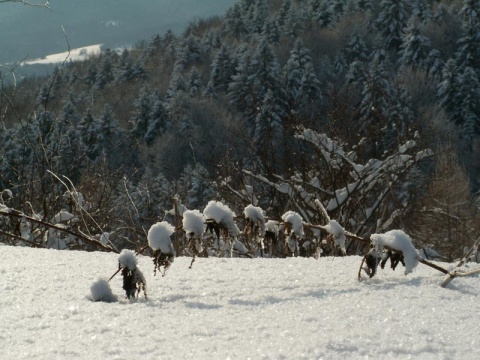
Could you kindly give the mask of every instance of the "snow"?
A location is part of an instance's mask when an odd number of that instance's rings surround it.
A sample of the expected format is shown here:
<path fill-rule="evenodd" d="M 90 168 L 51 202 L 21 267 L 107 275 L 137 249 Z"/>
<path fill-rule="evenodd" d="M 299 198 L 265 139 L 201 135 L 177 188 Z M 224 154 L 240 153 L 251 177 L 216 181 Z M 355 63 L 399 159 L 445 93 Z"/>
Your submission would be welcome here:
<path fill-rule="evenodd" d="M 66 60 L 71 61 L 82 61 L 87 59 L 92 56 L 97 55 L 101 53 L 102 44 L 93 45 L 74 49 L 70 49 L 70 54 L 68 51 L 60 53 L 49 55 L 42 59 L 35 59 L 27 61 L 21 63 L 22 67 L 24 65 L 49 64 L 57 64 L 62 63 Z"/>
<path fill-rule="evenodd" d="M 259 228 L 259 234 L 260 236 L 264 236 L 265 232 L 265 222 L 264 211 L 259 207 L 257 207 L 251 204 L 249 204 L 246 208 L 245 206 L 244 212 L 245 216 L 253 222 L 258 224 Z"/>
<path fill-rule="evenodd" d="M 274 220 L 268 220 L 265 224 L 266 231 L 268 231 L 276 235 L 278 235 L 279 231 L 279 222 Z"/>
<path fill-rule="evenodd" d="M 135 254 L 132 250 L 124 249 L 123 249 L 120 254 L 118 258 L 118 262 L 121 268 L 127 268 L 133 271 L 137 268 L 137 265 L 138 261 Z"/>
<path fill-rule="evenodd" d="M 372 241 L 372 244 L 376 246 L 379 252 L 383 252 L 383 247 L 387 246 L 395 250 L 398 250 L 402 252 L 404 256 L 405 266 L 405 274 L 409 274 L 418 265 L 419 255 L 418 251 L 413 246 L 411 238 L 401 230 L 392 230 L 382 234 L 372 234 L 370 237 Z"/>
<path fill-rule="evenodd" d="M 291 229 L 293 233 L 300 237 L 304 236 L 303 235 L 303 224 L 302 217 L 297 213 L 293 211 L 287 211 L 287 212 L 283 214 L 281 218 L 285 223 L 289 223 L 291 225 Z"/>
<path fill-rule="evenodd" d="M 122 286 L 122 276 L 118 273 L 110 282 L 111 291 L 119 300 L 111 303 L 91 301 L 91 286 L 98 277 L 109 278 L 117 269 L 117 254 L 39 249 L 20 247 L 0 246 L 0 316 L 1 320 L 0 351 L 2 359 L 160 359 L 407 359 L 480 359 L 480 323 L 476 314 L 480 313 L 480 275 L 456 278 L 445 288 L 440 287 L 444 274 L 421 264 L 408 277 L 398 270 L 380 269 L 374 278 L 358 282 L 356 278 L 362 257 L 358 256 L 314 259 L 310 258 L 263 259 L 229 258 L 198 258 L 193 268 L 189 269 L 190 257 L 178 257 L 166 277 L 154 276 L 151 257 L 139 255 L 138 261 L 149 286 L 148 301 L 142 295 L 136 300 L 127 300 Z M 480 266 L 469 263 L 470 270 Z M 446 268 L 451 264 L 436 263 Z"/>
<path fill-rule="evenodd" d="M 228 206 L 218 201 L 211 200 L 207 205 L 204 210 L 204 215 L 206 219 L 212 219 L 218 224 L 224 225 L 232 236 L 237 236 L 240 232 L 240 231 L 235 223 L 234 219 L 236 215 Z"/>
<path fill-rule="evenodd" d="M 167 254 L 172 253 L 172 249 L 173 250 L 170 237 L 175 231 L 174 227 L 165 221 L 161 221 L 163 222 L 158 222 L 150 227 L 147 235 L 148 241 L 149 246 L 154 250 L 159 250 L 163 253 Z"/>
<path fill-rule="evenodd" d="M 66 221 L 68 221 L 75 218 L 75 216 L 67 211 L 63 210 L 62 210 L 56 214 L 51 220 L 50 222 L 53 224 L 57 224 Z"/>
<path fill-rule="evenodd" d="M 339 246 L 342 250 L 345 255 L 346 251 L 345 244 L 346 238 L 344 229 L 336 220 L 330 219 L 328 224 L 321 227 L 324 229 L 329 233 L 333 235 L 335 245 Z"/>
<path fill-rule="evenodd" d="M 200 238 L 203 234 L 206 228 L 205 219 L 202 213 L 198 210 L 188 210 L 183 213 L 183 218 L 182 222 L 183 224 L 183 230 L 188 234 L 192 234 L 192 237 L 196 238 Z"/>
<path fill-rule="evenodd" d="M 91 300 L 93 301 L 114 302 L 118 300 L 116 296 L 113 293 L 110 286 L 108 281 L 103 278 L 98 278 L 90 287 L 91 296 Z"/>

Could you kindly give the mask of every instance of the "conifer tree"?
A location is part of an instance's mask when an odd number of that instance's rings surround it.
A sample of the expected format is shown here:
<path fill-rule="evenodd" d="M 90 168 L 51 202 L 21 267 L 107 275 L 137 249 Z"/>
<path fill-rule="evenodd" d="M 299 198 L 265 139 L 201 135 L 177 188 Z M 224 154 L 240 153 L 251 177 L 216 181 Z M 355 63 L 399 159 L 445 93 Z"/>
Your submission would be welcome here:
<path fill-rule="evenodd" d="M 134 104 L 134 108 L 132 116 L 130 120 L 132 125 L 132 134 L 138 139 L 142 141 L 146 133 L 147 133 L 150 122 L 150 118 L 152 107 L 151 98 L 148 90 L 145 86 L 140 89 L 138 97 Z"/>
<path fill-rule="evenodd" d="M 456 124 L 460 124 L 462 121 L 461 111 L 459 105 L 462 103 L 460 87 L 460 80 L 457 67 L 455 62 L 453 59 L 449 59 L 446 63 L 444 69 L 443 67 L 441 82 L 439 83 L 437 92 L 440 106 L 449 114 L 451 120 Z"/>
<path fill-rule="evenodd" d="M 408 25 L 402 38 L 402 43 L 400 46 L 399 57 L 399 63 L 406 66 L 410 66 L 415 69 L 418 68 L 423 67 L 427 58 L 430 48 L 430 40 L 421 33 L 420 25 L 416 17 L 412 16 L 409 21 Z"/>
<path fill-rule="evenodd" d="M 381 11 L 375 23 L 377 28 L 384 37 L 384 45 L 386 49 L 391 49 L 398 50 L 402 42 L 402 34 L 409 18 L 409 1 L 389 0 L 382 0 L 380 4 Z"/>

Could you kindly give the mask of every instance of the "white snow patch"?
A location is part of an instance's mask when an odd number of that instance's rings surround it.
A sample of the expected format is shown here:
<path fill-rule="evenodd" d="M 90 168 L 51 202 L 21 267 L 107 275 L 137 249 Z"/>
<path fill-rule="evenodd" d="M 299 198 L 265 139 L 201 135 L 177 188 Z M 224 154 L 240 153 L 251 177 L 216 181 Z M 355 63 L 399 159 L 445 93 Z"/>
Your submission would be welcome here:
<path fill-rule="evenodd" d="M 69 50 L 69 51 L 55 54 L 49 55 L 44 58 L 35 59 L 27 61 L 21 63 L 22 67 L 24 65 L 49 64 L 54 64 L 63 63 L 65 60 L 70 61 L 84 61 L 92 56 L 100 54 L 101 50 L 102 44 L 93 45 Z"/>
<path fill-rule="evenodd" d="M 113 302 L 117 301 L 117 297 L 113 293 L 109 283 L 106 279 L 102 278 L 98 278 L 90 287 L 91 299 L 92 301 Z"/>
<path fill-rule="evenodd" d="M 166 277 L 154 276 L 153 271 L 143 272 L 149 285 L 148 300 L 141 297 L 133 301 L 125 299 L 122 276 L 117 275 L 110 282 L 111 291 L 119 297 L 117 303 L 91 302 L 89 289 L 97 276 L 109 277 L 116 271 L 118 254 L 99 252 L 59 251 L 1 245 L 0 275 L 0 310 L 1 316 L 0 351 L 1 359 L 134 359 L 250 359 L 480 359 L 479 342 L 480 322 L 475 314 L 480 314 L 480 275 L 456 278 L 446 289 L 439 287 L 445 275 L 420 263 L 409 277 L 386 267 L 373 278 L 357 282 L 357 270 L 363 258 L 359 256 L 307 258 L 198 258 L 194 269 L 189 269 L 191 257 L 179 257 L 177 265 Z M 153 267 L 151 256 L 137 255 L 139 268 L 146 269 Z M 468 263 L 463 269 L 478 269 L 480 264 Z M 455 264 L 436 262 L 440 266 L 447 268 Z"/>

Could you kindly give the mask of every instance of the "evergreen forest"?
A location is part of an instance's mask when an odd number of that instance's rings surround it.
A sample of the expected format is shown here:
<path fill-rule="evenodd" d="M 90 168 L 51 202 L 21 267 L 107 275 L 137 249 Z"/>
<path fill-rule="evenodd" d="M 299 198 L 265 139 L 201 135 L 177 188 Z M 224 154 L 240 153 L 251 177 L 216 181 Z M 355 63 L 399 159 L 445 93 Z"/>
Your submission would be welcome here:
<path fill-rule="evenodd" d="M 183 208 L 203 210 L 212 199 L 228 205 L 242 225 L 244 209 L 251 204 L 264 210 L 266 218 L 280 221 L 287 210 L 297 212 L 306 224 L 326 224 L 325 213 L 317 207 L 321 203 L 329 217 L 360 237 L 397 228 L 409 233 L 418 249 L 450 261 L 462 256 L 465 247 L 469 247 L 479 235 L 480 145 L 480 2 L 476 0 L 239 0 L 221 17 L 197 19 L 178 35 L 168 31 L 137 42 L 133 47 L 119 51 L 108 49 L 84 62 L 66 61 L 46 77 L 32 76 L 14 80 L 16 67 L 0 72 L 0 209 L 15 209 L 35 220 L 55 224 L 103 243 L 104 235 L 113 249 L 141 249 L 146 243 L 146 230 L 163 219 L 177 225 Z M 21 232 L 28 218 L 0 216 L 0 242 L 39 247 L 60 247 L 32 222 L 27 237 Z M 327 233 L 315 226 L 306 229 L 298 256 L 337 255 L 339 250 L 324 240 Z M 65 234 L 61 248 L 97 250 L 96 244 Z M 346 254 L 365 253 L 365 244 L 347 239 Z M 239 238 L 251 257 L 258 249 Z M 190 251 L 176 244 L 178 256 Z M 276 251 L 274 256 L 286 256 L 284 251 Z"/>

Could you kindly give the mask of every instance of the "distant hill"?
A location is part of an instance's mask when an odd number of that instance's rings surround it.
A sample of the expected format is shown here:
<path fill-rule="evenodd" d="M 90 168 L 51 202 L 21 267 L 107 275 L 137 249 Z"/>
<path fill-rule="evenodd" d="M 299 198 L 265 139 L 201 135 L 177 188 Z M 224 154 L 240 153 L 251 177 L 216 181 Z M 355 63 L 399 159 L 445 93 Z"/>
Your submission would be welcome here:
<path fill-rule="evenodd" d="M 101 43 L 108 47 L 113 47 L 129 45 L 170 29 L 178 34 L 191 20 L 218 15 L 222 15 L 236 0 L 111 0 L 84 0 L 80 1 L 68 0 L 50 0 L 50 10 L 10 3 L 0 3 L 0 64 L 19 61 L 25 58 L 34 59 L 65 51 L 67 46 L 64 34 L 61 27 L 65 28 L 71 48 L 76 48 Z"/>

